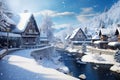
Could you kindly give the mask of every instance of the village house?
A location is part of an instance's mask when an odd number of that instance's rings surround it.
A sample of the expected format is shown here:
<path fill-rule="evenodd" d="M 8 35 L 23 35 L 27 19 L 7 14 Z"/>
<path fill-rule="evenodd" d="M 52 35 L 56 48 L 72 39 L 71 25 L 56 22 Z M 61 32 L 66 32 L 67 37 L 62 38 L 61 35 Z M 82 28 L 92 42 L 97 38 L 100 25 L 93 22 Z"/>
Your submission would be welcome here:
<path fill-rule="evenodd" d="M 0 25 L 2 26 L 0 29 L 1 29 L 0 34 L 1 42 L 0 40 L 1 46 L 5 46 L 6 43 L 6 45 L 9 44 L 8 47 L 21 47 L 23 48 L 32 47 L 30 48 L 35 47 L 40 44 L 40 33 L 35 19 L 33 15 L 34 14 L 29 13 L 25 12 L 27 13 L 22 13 L 17 16 L 13 17 L 13 21 L 14 19 L 18 21 L 19 22 L 15 24 L 14 27 L 11 25 L 10 26 L 6 25 L 5 28 L 6 26 L 5 31 L 4 29 L 4 25 Z M 10 18 L 7 18 L 6 22 L 9 21 L 11 21 L 10 24 L 12 24 L 12 21 Z M 7 30 L 6 29 L 9 29 L 9 31 Z M 4 24 L 6 24 L 5 22 Z"/>
<path fill-rule="evenodd" d="M 67 36 L 65 39 L 74 44 L 80 44 L 84 43 L 84 42 L 89 44 L 90 42 L 91 44 L 91 40 L 88 39 L 90 38 L 88 38 L 86 33 L 85 35 L 85 32 L 80 28 L 78 28 L 74 30 L 72 34 Z"/>
<path fill-rule="evenodd" d="M 107 49 L 108 45 L 109 32 L 108 29 L 104 28 L 101 28 L 98 35 L 97 34 L 98 40 L 96 41 L 94 41 L 94 47 L 100 48 L 103 49 Z M 98 36 L 99 34 L 99 38 Z"/>
<path fill-rule="evenodd" d="M 20 34 L 16 34 L 12 32 L 12 29 L 14 29 L 16 25 L 17 24 L 4 13 L 0 13 L 0 48 L 5 48 L 9 47 L 10 48 L 14 47 L 18 47 L 21 45 L 19 43 L 21 35 Z"/>
<path fill-rule="evenodd" d="M 33 14 L 27 12 L 25 13 L 21 13 L 20 15 L 20 19 L 15 29 L 14 29 L 11 31 L 17 34 L 20 34 L 21 36 L 21 47 L 35 47 L 35 46 L 40 44 L 40 38 L 39 40 L 40 36 L 39 38 L 40 33 L 35 19 L 33 15 Z"/>
<path fill-rule="evenodd" d="M 120 25 L 118 24 L 116 28 L 116 30 L 114 30 L 114 34 L 111 38 L 111 40 L 108 44 L 109 48 L 112 49 L 120 49 Z"/>

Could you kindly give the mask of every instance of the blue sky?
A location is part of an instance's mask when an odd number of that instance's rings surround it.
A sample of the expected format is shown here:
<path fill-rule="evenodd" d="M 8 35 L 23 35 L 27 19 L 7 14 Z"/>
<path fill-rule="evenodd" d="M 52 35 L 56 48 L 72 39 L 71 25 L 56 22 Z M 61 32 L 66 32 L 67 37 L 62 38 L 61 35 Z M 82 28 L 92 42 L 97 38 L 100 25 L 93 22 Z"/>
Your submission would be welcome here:
<path fill-rule="evenodd" d="M 70 26 L 73 25 L 81 24 L 82 23 L 87 21 L 94 16 L 98 15 L 103 12 L 104 12 L 105 8 L 109 9 L 114 3 L 118 1 L 119 0 L 7 0 L 11 9 L 15 12 L 17 13 L 24 12 L 24 10 L 28 10 L 30 12 L 36 13 L 35 14 L 37 18 L 37 22 L 39 26 L 41 23 L 41 18 L 42 18 L 41 16 L 46 14 L 50 16 L 55 26 L 53 27 L 57 30 L 55 31 L 59 31 L 65 29 Z"/>

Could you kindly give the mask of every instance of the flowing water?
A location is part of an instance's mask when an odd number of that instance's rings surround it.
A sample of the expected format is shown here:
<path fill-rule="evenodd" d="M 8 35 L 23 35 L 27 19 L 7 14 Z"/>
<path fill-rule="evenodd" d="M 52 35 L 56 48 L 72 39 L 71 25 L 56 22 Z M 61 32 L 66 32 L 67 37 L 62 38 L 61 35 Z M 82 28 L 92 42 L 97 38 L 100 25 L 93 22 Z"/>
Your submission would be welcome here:
<path fill-rule="evenodd" d="M 85 74 L 87 78 L 85 79 L 88 80 L 120 80 L 120 74 L 117 74 L 110 71 L 109 69 L 111 65 L 99 65 L 90 63 L 84 64 L 82 64 L 76 63 L 75 57 L 67 55 L 69 54 L 67 53 L 62 51 L 58 51 L 62 56 L 62 60 L 64 63 L 69 69 L 70 70 L 70 74 L 75 77 L 79 78 L 79 75 L 84 74 Z"/>

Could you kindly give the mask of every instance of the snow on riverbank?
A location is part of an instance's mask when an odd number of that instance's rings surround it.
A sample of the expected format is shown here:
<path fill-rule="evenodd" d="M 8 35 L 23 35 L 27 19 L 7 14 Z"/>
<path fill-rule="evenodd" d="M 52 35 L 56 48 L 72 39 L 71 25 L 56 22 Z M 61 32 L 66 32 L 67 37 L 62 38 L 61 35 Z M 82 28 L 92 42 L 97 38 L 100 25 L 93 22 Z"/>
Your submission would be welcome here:
<path fill-rule="evenodd" d="M 92 54 L 90 53 L 82 57 L 82 61 L 87 62 L 97 63 L 102 64 L 114 64 L 115 63 L 114 56 L 112 55 L 100 54 L 96 53 Z"/>
<path fill-rule="evenodd" d="M 114 72 L 120 73 L 120 63 L 116 63 L 109 69 Z"/>
<path fill-rule="evenodd" d="M 34 77 L 34 80 L 80 80 L 73 77 L 66 75 L 52 68 L 52 66 L 53 66 L 51 62 L 45 60 L 45 59 L 41 62 L 39 63 L 46 65 L 48 65 L 48 67 L 44 67 L 43 65 L 39 65 L 30 55 L 32 51 L 34 51 L 33 49 L 29 49 L 27 50 L 22 50 L 16 51 L 9 55 L 5 56 L 2 60 L 2 61 L 7 62 L 8 65 L 15 65 L 16 67 L 20 67 L 22 69 L 26 69 L 24 70 L 29 71 L 33 73 L 31 75 L 37 74 L 36 75 L 36 77 Z M 17 74 L 24 75 L 24 71 L 22 74 L 21 73 L 17 73 L 20 71 L 16 71 L 16 75 Z M 17 79 L 15 80 L 19 80 L 18 79 L 18 77 L 21 77 L 19 76 L 14 77 L 17 78 Z M 25 76 L 29 78 L 30 77 L 32 76 L 27 76 Z M 9 67 L 8 68 L 9 70 Z"/>
<path fill-rule="evenodd" d="M 33 51 L 31 55 L 33 56 L 38 63 L 39 64 L 45 67 L 52 68 L 53 68 L 67 74 L 69 73 L 69 71 L 68 67 L 65 66 L 63 62 L 60 61 L 61 55 L 57 52 L 53 46 L 49 46 L 51 47 L 47 47 L 39 50 Z"/>
<path fill-rule="evenodd" d="M 79 49 L 68 47 L 67 46 L 66 51 L 71 52 L 78 52 L 79 50 Z"/>

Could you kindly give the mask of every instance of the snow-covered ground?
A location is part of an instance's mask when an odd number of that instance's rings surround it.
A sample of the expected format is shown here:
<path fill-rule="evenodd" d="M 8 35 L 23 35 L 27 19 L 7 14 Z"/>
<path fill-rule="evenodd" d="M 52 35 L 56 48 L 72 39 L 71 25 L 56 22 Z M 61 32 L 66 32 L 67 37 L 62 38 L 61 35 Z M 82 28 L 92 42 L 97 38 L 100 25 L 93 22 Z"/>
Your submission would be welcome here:
<path fill-rule="evenodd" d="M 79 52 L 79 49 L 68 47 L 67 46 L 66 51 L 71 52 Z"/>
<path fill-rule="evenodd" d="M 110 69 L 110 70 L 115 72 L 120 73 L 120 63 L 115 63 Z"/>
<path fill-rule="evenodd" d="M 41 60 L 39 65 L 30 55 L 33 50 L 34 52 L 34 49 L 28 49 L 26 50 L 21 50 L 13 52 L 13 53 L 6 56 L 2 59 L 2 64 L 3 64 L 7 65 L 5 66 L 7 70 L 11 72 L 8 76 L 7 80 L 23 80 L 23 79 L 25 80 L 79 80 L 75 78 L 68 75 L 62 73 L 52 68 L 52 62 L 47 61 L 44 59 L 41 63 Z M 3 80 L 2 77 L 4 75 L 9 74 L 7 73 L 5 74 L 4 72 L 0 72 L 3 75 L 0 75 L 1 79 Z M 15 68 L 11 68 L 10 66 L 15 66 Z M 44 67 L 44 65 L 48 65 L 48 67 Z M 29 74 L 29 76 L 24 76 L 28 74 Z M 14 75 L 13 77 L 11 76 Z M 22 79 L 20 78 L 24 78 Z"/>
<path fill-rule="evenodd" d="M 112 55 L 107 54 L 109 55 L 106 54 L 100 54 L 96 53 L 92 54 L 93 53 L 88 53 L 88 54 L 82 57 L 82 61 L 85 62 L 89 62 L 103 64 L 114 64 L 115 63 L 114 56 Z"/>

